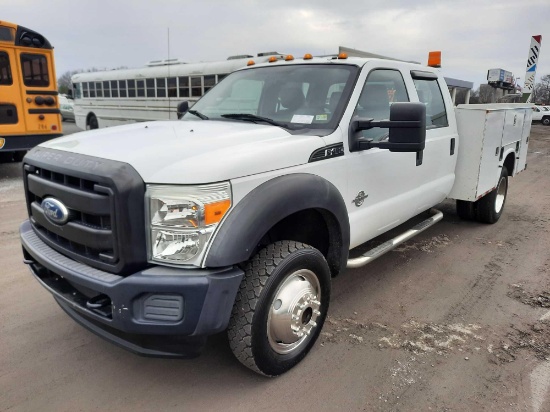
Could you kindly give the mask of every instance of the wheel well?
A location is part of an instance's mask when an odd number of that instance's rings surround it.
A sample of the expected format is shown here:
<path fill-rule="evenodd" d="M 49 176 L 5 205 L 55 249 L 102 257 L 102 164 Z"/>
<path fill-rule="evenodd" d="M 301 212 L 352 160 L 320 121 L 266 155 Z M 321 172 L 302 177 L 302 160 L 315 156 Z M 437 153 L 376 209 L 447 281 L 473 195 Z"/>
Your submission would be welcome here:
<path fill-rule="evenodd" d="M 508 174 L 508 176 L 512 176 L 514 171 L 515 161 L 515 154 L 513 153 L 509 153 L 506 158 L 503 164 L 504 167 L 506 167 Z"/>
<path fill-rule="evenodd" d="M 90 112 L 87 116 L 86 121 L 86 125 L 89 125 L 90 124 L 90 120 L 92 117 L 96 117 L 94 113 L 92 112 Z"/>
<path fill-rule="evenodd" d="M 332 276 L 336 276 L 339 272 L 340 268 L 342 235 L 336 218 L 329 212 L 323 209 L 307 209 L 291 214 L 274 225 L 262 238 L 258 246 L 259 249 L 277 241 L 286 240 L 291 240 L 301 242 L 312 246 L 320 251 L 327 260 Z"/>

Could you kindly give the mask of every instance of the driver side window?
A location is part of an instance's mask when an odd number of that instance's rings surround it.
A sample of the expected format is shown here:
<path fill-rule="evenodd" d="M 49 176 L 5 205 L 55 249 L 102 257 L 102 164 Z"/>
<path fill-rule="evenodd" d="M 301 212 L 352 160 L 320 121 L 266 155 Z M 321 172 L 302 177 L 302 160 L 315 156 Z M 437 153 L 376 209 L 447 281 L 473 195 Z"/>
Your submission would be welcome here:
<path fill-rule="evenodd" d="M 354 115 L 362 118 L 371 118 L 375 120 L 380 120 L 389 119 L 390 115 L 390 107 L 393 102 L 409 102 L 409 99 L 404 81 L 400 72 L 396 70 L 386 69 L 378 69 L 372 71 L 367 78 L 357 105 L 355 110 Z M 361 132 L 363 138 L 370 138 L 376 141 L 386 140 L 390 131 L 386 128 L 373 128 Z"/>

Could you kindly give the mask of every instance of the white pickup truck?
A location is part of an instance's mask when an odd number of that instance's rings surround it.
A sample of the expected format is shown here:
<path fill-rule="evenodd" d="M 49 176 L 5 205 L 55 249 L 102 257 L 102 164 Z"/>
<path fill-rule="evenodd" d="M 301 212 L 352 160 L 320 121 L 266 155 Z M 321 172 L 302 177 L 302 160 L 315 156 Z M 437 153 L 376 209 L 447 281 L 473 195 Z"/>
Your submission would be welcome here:
<path fill-rule="evenodd" d="M 550 125 L 550 106 L 533 106 L 533 110 L 532 119 L 533 122 L 541 122 L 543 125 L 548 126 Z"/>
<path fill-rule="evenodd" d="M 433 208 L 448 197 L 456 199 L 460 217 L 494 224 L 503 213 L 509 178 L 525 168 L 532 110 L 530 105 L 467 105 L 454 109 L 445 81 L 436 69 L 397 61 L 351 58 L 346 56 L 314 58 L 308 55 L 248 67 L 231 74 L 188 110 L 180 121 L 152 122 L 79 133 L 43 144 L 27 154 L 23 164 L 29 218 L 20 227 L 25 263 L 68 315 L 96 334 L 137 354 L 168 357 L 196 355 L 207 336 L 227 329 L 230 345 L 238 360 L 256 372 L 273 377 L 287 371 L 304 358 L 320 334 L 330 303 L 331 278 L 349 268 L 362 266 L 440 220 L 443 214 Z M 424 212 L 427 219 L 406 232 L 357 258 L 349 259 L 350 250 Z"/>

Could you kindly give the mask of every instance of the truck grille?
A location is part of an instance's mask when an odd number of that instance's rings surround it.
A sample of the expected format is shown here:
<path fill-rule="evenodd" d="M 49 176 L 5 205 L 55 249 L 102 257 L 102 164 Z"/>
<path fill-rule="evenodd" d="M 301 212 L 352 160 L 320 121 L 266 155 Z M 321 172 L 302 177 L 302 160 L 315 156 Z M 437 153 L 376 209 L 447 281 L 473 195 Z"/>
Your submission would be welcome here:
<path fill-rule="evenodd" d="M 53 249 L 75 260 L 106 271 L 122 274 L 144 266 L 146 262 L 143 204 L 144 183 L 135 170 L 123 163 L 104 160 L 92 162 L 88 156 L 71 154 L 40 148 L 29 153 L 25 159 L 24 169 L 27 204 L 30 220 L 36 234 Z M 47 218 L 41 202 L 48 197 L 63 202 L 69 213 L 68 223 L 57 224 Z M 71 168 L 64 165 L 60 166 L 68 155 L 72 166 L 95 164 L 102 164 L 96 174 L 92 174 L 79 167 Z M 41 155 L 38 161 L 33 160 L 33 154 Z"/>
<path fill-rule="evenodd" d="M 51 171 L 44 168 L 34 168 L 34 173 L 27 173 L 28 196 L 30 207 L 31 222 L 39 235 L 51 245 L 63 249 L 68 255 L 75 255 L 100 262 L 115 264 L 118 260 L 118 254 L 116 248 L 116 236 L 112 224 L 115 220 L 112 213 L 114 208 L 113 191 L 97 182 Z M 66 225 L 58 226 L 47 219 L 41 206 L 43 198 L 51 196 L 63 203 L 69 210 L 70 220 Z"/>

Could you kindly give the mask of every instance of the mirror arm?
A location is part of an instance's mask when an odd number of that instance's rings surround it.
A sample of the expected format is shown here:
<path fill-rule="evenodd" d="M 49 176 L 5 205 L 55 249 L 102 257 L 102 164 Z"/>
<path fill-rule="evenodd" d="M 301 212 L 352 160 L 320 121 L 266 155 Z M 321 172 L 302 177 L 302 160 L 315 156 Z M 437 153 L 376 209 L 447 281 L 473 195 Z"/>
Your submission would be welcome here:
<path fill-rule="evenodd" d="M 375 142 L 371 139 L 357 138 L 357 143 L 359 150 L 367 150 L 373 148 L 388 149 L 392 149 L 409 150 L 414 152 L 419 145 L 415 143 L 401 143 L 379 142 Z"/>

